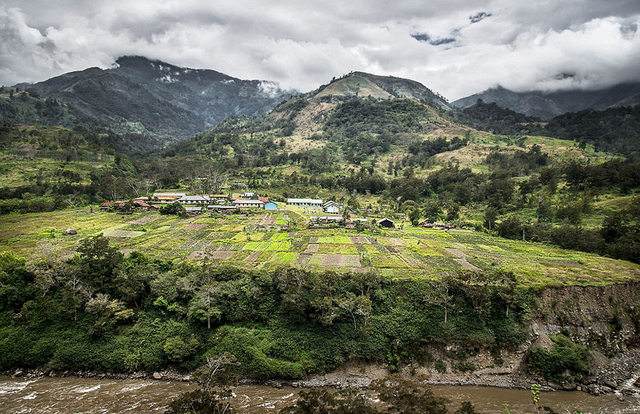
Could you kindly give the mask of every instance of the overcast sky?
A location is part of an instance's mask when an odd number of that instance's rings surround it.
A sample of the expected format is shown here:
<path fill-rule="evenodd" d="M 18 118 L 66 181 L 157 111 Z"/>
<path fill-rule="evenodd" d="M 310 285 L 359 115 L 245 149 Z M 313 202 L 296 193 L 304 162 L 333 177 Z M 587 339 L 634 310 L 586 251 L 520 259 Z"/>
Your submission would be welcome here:
<path fill-rule="evenodd" d="M 414 79 L 453 100 L 499 84 L 514 90 L 583 88 L 590 89 L 609 86 L 623 81 L 640 81 L 640 0 L 424 0 L 394 1 L 332 0 L 316 1 L 294 0 L 0 0 L 0 84 L 9 85 L 25 81 L 40 81 L 62 73 L 94 66 L 109 68 L 118 56 L 136 54 L 182 66 L 214 69 L 239 78 L 274 80 L 283 87 L 306 91 L 314 89 L 332 78 L 355 70 Z"/>

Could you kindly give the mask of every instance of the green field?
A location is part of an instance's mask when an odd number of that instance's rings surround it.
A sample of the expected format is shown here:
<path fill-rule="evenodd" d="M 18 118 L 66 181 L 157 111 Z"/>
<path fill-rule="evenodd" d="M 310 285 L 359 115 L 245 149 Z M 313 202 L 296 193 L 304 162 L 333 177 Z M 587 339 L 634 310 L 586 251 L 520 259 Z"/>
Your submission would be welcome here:
<path fill-rule="evenodd" d="M 377 233 L 359 233 L 355 230 L 299 228 L 289 232 L 280 232 L 278 223 L 288 220 L 289 211 L 225 217 L 198 216 L 186 219 L 149 212 L 126 215 L 84 210 L 79 210 L 4 216 L 0 228 L 0 250 L 9 250 L 26 257 L 37 256 L 46 245 L 54 245 L 71 255 L 78 240 L 102 233 L 125 253 L 139 251 L 153 258 L 176 260 L 200 260 L 204 258 L 245 268 L 266 269 L 283 264 L 311 269 L 329 269 L 341 271 L 360 271 L 375 270 L 386 276 L 397 278 L 434 278 L 444 273 L 465 270 L 502 270 L 514 272 L 522 283 L 529 285 L 597 285 L 640 279 L 640 266 L 587 253 L 565 250 L 547 245 L 509 240 L 466 230 L 428 230 L 407 226 L 402 230 L 388 230 Z M 266 231 L 245 231 L 256 224 L 269 225 Z M 73 236 L 63 235 L 62 230 L 73 228 L 79 233 Z"/>

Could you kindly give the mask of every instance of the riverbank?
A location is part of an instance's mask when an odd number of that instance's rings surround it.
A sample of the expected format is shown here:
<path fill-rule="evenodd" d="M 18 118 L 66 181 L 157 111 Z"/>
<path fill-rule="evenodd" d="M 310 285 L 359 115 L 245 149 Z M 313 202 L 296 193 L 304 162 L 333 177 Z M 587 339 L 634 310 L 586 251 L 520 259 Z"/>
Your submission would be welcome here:
<path fill-rule="evenodd" d="M 520 366 L 511 371 L 509 367 L 480 370 L 472 373 L 441 373 L 421 367 L 406 367 L 398 373 L 404 377 L 417 379 L 424 384 L 439 386 L 472 386 L 527 390 L 535 383 L 540 385 L 542 391 L 575 391 L 584 392 L 595 396 L 608 394 L 625 395 L 640 395 L 640 350 L 637 349 L 608 360 L 605 368 L 583 382 L 573 382 L 557 383 L 529 375 Z M 350 387 L 358 389 L 366 389 L 374 380 L 383 378 L 390 374 L 385 366 L 369 364 L 347 364 L 341 369 L 330 373 L 313 376 L 303 380 L 287 383 L 294 387 L 307 388 L 327 387 L 332 388 L 343 388 Z"/>
<path fill-rule="evenodd" d="M 640 349 L 634 349 L 610 359 L 601 360 L 603 369 L 583 382 L 567 382 L 560 384 L 529 375 L 520 365 L 487 368 L 468 373 L 439 372 L 425 367 L 413 366 L 406 366 L 397 373 L 401 376 L 418 380 L 425 385 L 442 386 L 472 386 L 505 389 L 527 390 L 535 383 L 541 385 L 541 391 L 575 391 L 584 392 L 595 396 L 608 394 L 625 395 L 640 395 Z M 244 378 L 239 381 L 240 386 L 269 386 L 275 388 L 291 387 L 296 388 L 344 388 L 367 389 L 373 381 L 384 378 L 390 374 L 387 365 L 352 362 L 344 364 L 340 369 L 328 373 L 313 375 L 300 380 L 259 380 Z M 151 380 L 173 382 L 192 382 L 192 375 L 170 370 L 151 372 L 137 372 L 129 374 L 91 371 L 61 371 L 49 369 L 13 369 L 0 372 L 0 376 L 31 379 L 47 377 L 52 378 L 72 378 L 102 380 Z M 519 352 L 509 358 L 513 363 L 524 356 Z M 476 360 L 481 359 L 483 355 L 476 355 Z"/>

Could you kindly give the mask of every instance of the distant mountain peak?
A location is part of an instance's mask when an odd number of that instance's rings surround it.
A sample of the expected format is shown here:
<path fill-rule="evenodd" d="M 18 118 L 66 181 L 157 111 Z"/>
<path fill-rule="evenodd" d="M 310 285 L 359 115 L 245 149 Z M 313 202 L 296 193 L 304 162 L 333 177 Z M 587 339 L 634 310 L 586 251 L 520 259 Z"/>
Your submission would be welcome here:
<path fill-rule="evenodd" d="M 470 107 L 480 99 L 486 103 L 495 103 L 500 107 L 530 116 L 534 116 L 547 120 L 559 115 L 569 112 L 575 112 L 586 109 L 604 109 L 615 106 L 636 105 L 640 103 L 640 83 L 627 83 L 615 85 L 609 88 L 594 90 L 535 91 L 516 92 L 497 85 L 482 92 L 452 102 L 452 106 L 462 108 Z"/>
<path fill-rule="evenodd" d="M 22 86 L 43 96 L 57 99 L 75 109 L 88 122 L 111 127 L 118 132 L 149 135 L 165 140 L 174 140 L 188 137 L 217 124 L 229 116 L 265 114 L 283 100 L 291 95 L 293 91 L 283 91 L 275 82 L 238 79 L 213 70 L 184 68 L 158 60 L 135 56 L 120 56 L 110 69 L 91 68 L 81 71 L 69 73 L 39 83 Z"/>
<path fill-rule="evenodd" d="M 378 99 L 407 98 L 425 102 L 442 109 L 451 109 L 445 98 L 416 81 L 398 77 L 377 75 L 359 71 L 353 71 L 337 79 L 332 80 L 329 84 L 322 87 L 313 93 L 314 98 L 319 98 L 332 96 L 349 97 L 372 97 Z"/>

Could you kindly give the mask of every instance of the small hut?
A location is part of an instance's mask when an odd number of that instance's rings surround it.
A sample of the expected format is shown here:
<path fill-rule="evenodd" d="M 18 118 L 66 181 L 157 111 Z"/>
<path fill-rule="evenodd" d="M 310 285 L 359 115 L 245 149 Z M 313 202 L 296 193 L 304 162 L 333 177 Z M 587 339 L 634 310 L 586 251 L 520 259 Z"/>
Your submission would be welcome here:
<path fill-rule="evenodd" d="M 377 221 L 377 223 L 380 227 L 387 228 L 395 228 L 395 223 L 391 220 L 387 218 L 383 218 L 383 219 Z"/>

